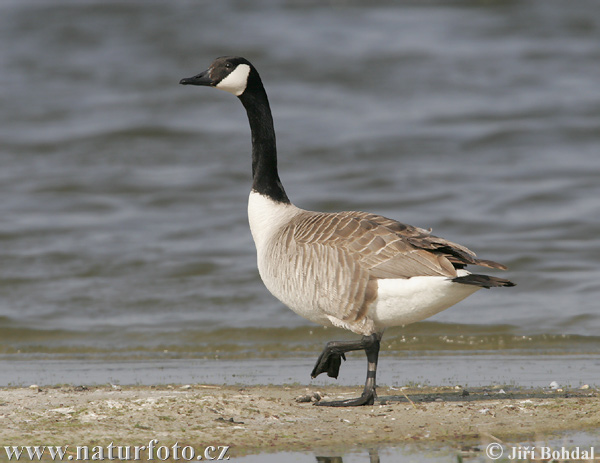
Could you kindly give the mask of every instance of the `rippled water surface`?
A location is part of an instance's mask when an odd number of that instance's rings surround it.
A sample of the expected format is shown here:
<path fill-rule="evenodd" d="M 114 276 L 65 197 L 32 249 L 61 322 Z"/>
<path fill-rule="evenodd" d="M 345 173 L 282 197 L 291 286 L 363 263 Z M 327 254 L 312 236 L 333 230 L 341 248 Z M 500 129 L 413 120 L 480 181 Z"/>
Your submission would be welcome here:
<path fill-rule="evenodd" d="M 250 133 L 242 105 L 227 93 L 177 85 L 180 79 L 204 70 L 216 55 L 235 54 L 249 58 L 261 72 L 272 105 L 278 137 L 280 174 L 292 201 L 303 208 L 319 210 L 368 210 L 428 229 L 511 267 L 504 275 L 519 284 L 516 288 L 482 291 L 426 322 L 388 331 L 382 356 L 398 368 L 390 382 L 426 381 L 427 358 L 456 358 L 455 368 L 477 383 L 469 359 L 489 358 L 506 367 L 507 374 L 488 378 L 525 385 L 546 384 L 574 359 L 578 369 L 570 382 L 600 382 L 596 359 L 600 348 L 600 11 L 593 1 L 421 2 L 298 2 L 291 0 L 192 2 L 38 2 L 23 0 L 0 3 L 0 172 L 0 384 L 75 382 L 89 361 L 97 367 L 93 381 L 178 382 L 189 378 L 187 370 L 215 358 L 240 366 L 247 358 L 249 375 L 268 359 L 273 381 L 307 381 L 311 362 L 326 340 L 352 336 L 312 326 L 270 296 L 259 279 L 245 211 L 250 182 Z M 534 379 L 518 372 L 537 362 L 550 362 L 555 371 Z M 276 373 L 289 362 L 307 367 L 304 377 Z M 123 365 L 140 375 L 111 376 L 106 365 Z M 341 373 L 350 384 L 362 382 L 363 359 L 358 369 Z M 216 375 L 200 378 L 205 382 L 237 380 Z M 166 378 L 163 368 L 176 367 Z"/>

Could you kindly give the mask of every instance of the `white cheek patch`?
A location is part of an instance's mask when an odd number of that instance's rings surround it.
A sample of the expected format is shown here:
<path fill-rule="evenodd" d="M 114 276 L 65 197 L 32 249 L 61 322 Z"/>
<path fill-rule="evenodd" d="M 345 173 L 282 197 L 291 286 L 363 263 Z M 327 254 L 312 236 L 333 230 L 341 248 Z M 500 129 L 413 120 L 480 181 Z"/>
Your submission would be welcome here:
<path fill-rule="evenodd" d="M 215 87 L 229 92 L 237 96 L 239 96 L 245 91 L 247 84 L 248 77 L 250 72 L 250 66 L 246 64 L 239 64 L 230 74 L 218 83 Z"/>

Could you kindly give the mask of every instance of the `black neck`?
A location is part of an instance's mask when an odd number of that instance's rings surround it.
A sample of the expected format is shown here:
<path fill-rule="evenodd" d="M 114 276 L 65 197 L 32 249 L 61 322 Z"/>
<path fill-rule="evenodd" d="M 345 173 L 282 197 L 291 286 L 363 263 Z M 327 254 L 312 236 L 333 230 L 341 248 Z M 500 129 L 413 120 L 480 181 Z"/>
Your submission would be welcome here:
<path fill-rule="evenodd" d="M 290 203 L 278 175 L 277 163 L 276 140 L 272 116 L 267 96 L 259 76 L 253 68 L 249 76 L 247 88 L 239 98 L 246 109 L 251 129 L 252 143 L 252 173 L 253 179 L 252 190 L 279 202 Z"/>

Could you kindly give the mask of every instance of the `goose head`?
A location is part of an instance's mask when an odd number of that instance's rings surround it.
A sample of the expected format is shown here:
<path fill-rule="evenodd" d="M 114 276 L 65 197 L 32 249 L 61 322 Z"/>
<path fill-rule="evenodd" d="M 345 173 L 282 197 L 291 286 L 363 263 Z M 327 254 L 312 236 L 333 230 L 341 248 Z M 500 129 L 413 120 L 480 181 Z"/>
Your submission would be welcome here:
<path fill-rule="evenodd" d="M 207 70 L 192 77 L 182 79 L 179 84 L 186 85 L 209 86 L 224 90 L 239 97 L 244 93 L 248 85 L 248 81 L 253 68 L 249 61 L 241 57 L 226 56 L 217 58 L 210 66 Z"/>

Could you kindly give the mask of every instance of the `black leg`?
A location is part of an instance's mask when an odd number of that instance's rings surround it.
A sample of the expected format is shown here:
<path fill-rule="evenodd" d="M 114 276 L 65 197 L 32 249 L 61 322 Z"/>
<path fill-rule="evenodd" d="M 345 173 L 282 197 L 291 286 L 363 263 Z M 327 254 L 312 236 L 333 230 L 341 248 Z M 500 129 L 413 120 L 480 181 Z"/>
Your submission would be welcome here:
<path fill-rule="evenodd" d="M 328 343 L 319 357 L 315 366 L 311 374 L 312 379 L 323 372 L 327 372 L 328 376 L 337 378 L 342 357 L 345 361 L 345 352 L 356 350 L 364 350 L 367 356 L 368 364 L 367 376 L 364 389 L 360 398 L 339 401 L 323 402 L 318 402 L 314 405 L 325 406 L 350 406 L 373 405 L 376 397 L 376 372 L 380 347 L 381 334 L 373 334 L 369 336 L 364 336 L 360 341 L 333 341 Z"/>

